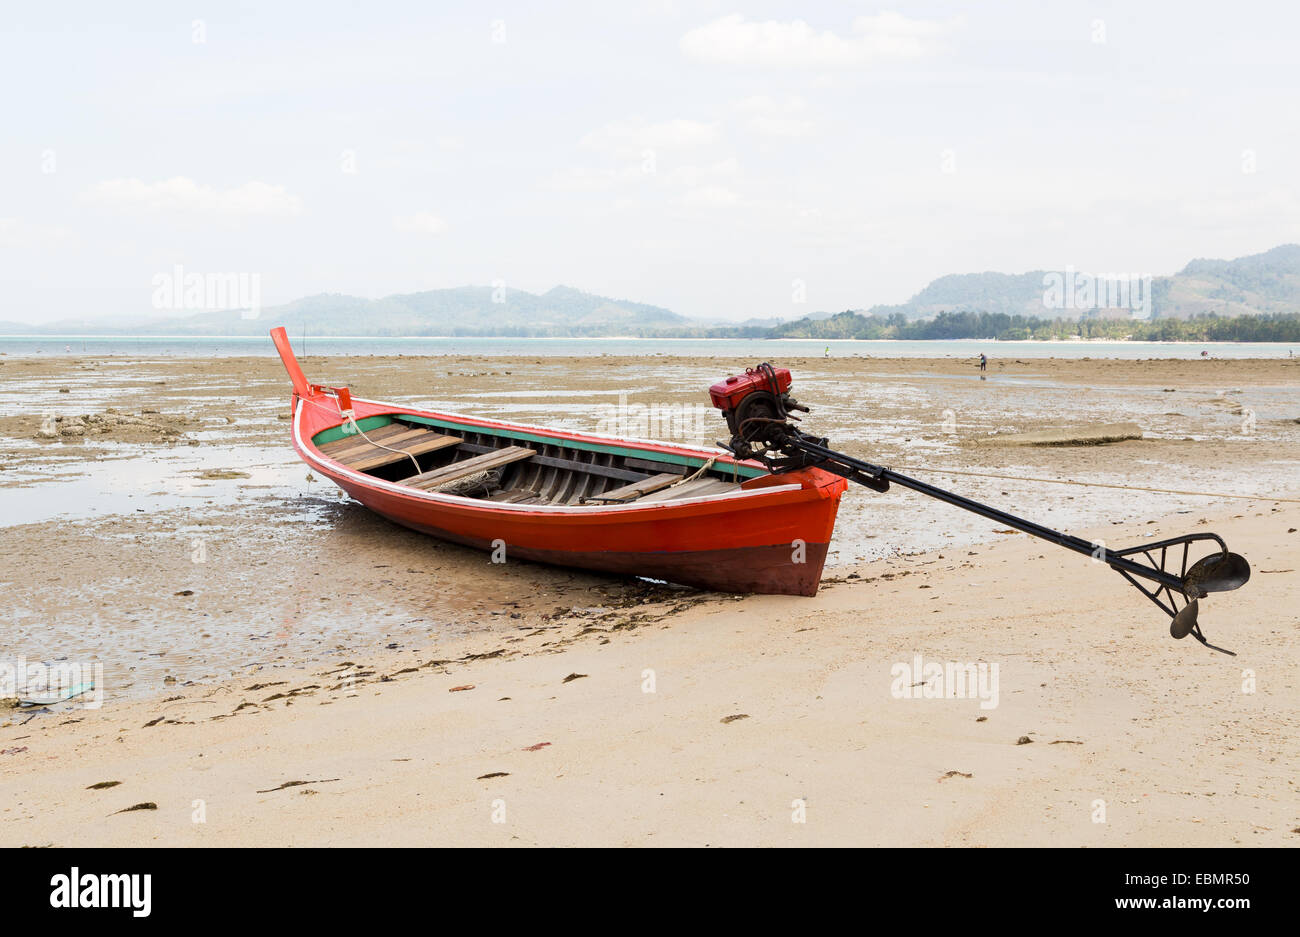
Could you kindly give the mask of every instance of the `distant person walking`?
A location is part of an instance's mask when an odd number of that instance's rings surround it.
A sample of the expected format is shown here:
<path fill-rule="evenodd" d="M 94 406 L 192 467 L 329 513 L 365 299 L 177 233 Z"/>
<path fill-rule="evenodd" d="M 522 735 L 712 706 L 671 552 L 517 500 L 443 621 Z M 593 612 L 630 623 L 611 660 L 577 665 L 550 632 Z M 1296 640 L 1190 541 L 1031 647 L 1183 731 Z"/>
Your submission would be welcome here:
<path fill-rule="evenodd" d="M 987 367 L 987 358 L 985 354 L 981 353 L 979 357 L 979 370 L 982 372 L 986 371 Z"/>

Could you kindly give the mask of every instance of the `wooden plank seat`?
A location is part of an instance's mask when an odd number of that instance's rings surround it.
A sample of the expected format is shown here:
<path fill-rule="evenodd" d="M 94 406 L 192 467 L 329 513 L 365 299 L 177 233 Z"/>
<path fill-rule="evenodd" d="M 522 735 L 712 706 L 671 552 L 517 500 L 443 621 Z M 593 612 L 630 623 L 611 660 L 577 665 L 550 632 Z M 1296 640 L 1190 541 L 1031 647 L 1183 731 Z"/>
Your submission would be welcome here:
<path fill-rule="evenodd" d="M 429 490 L 453 481 L 478 473 L 505 466 L 535 456 L 535 450 L 526 447 L 509 446 L 404 479 L 400 483 L 423 490 Z"/>
<path fill-rule="evenodd" d="M 359 437 L 348 437 L 348 446 L 335 446 L 341 439 L 320 447 L 325 454 L 357 471 L 368 471 L 421 455 L 458 445 L 463 441 L 460 437 L 443 434 L 427 428 L 415 427 L 385 434 L 379 432 L 388 427 L 382 427 L 374 432 L 367 431 L 367 437 L 383 445 L 378 445 Z"/>
<path fill-rule="evenodd" d="M 644 471 L 651 474 L 662 473 L 674 473 L 680 477 L 692 473 L 696 468 L 687 465 L 663 462 L 637 458 L 629 456 L 624 458 L 623 463 L 627 469 Z"/>
<path fill-rule="evenodd" d="M 417 456 L 459 445 L 462 441 L 461 437 L 433 433 L 429 433 L 415 440 L 405 440 L 393 448 L 402 450 L 398 452 L 373 446 L 367 453 L 351 457 L 347 463 L 353 469 L 359 471 L 367 471 L 407 460 L 408 456 Z"/>
<path fill-rule="evenodd" d="M 639 503 L 666 501 L 720 494 L 729 491 L 740 490 L 739 484 L 706 476 L 671 488 L 665 488 L 637 499 Z"/>
<path fill-rule="evenodd" d="M 542 454 L 537 454 L 534 458 L 534 464 L 578 473 L 597 475 L 627 482 L 643 482 L 649 477 L 649 473 L 611 466 Z M 498 447 L 466 442 L 461 449 L 468 452 L 487 453 L 498 451 Z"/>
<path fill-rule="evenodd" d="M 542 501 L 540 497 L 534 490 L 516 488 L 498 492 L 488 497 L 487 500 L 503 503 L 529 503 Z"/>
<path fill-rule="evenodd" d="M 418 439 L 433 431 L 427 428 L 409 426 L 397 431 L 383 432 L 389 427 L 383 427 L 373 431 L 367 431 L 365 437 L 356 434 L 320 446 L 321 451 L 332 458 L 345 461 L 359 453 L 367 453 L 377 443 L 396 448 L 409 441 Z"/>
<path fill-rule="evenodd" d="M 627 503 L 641 498 L 646 495 L 666 488 L 681 480 L 682 476 L 675 473 L 660 473 L 642 481 L 638 481 L 591 496 L 586 499 L 586 503 L 601 504 L 615 501 L 623 503 Z"/>
<path fill-rule="evenodd" d="M 317 448 L 322 452 L 332 457 L 339 453 L 367 444 L 366 439 L 357 433 L 352 433 L 326 443 L 319 444 Z M 408 435 L 422 427 L 414 427 L 409 424 L 395 422 L 366 431 L 366 436 L 373 440 L 380 441 L 386 441 L 400 435 Z"/>

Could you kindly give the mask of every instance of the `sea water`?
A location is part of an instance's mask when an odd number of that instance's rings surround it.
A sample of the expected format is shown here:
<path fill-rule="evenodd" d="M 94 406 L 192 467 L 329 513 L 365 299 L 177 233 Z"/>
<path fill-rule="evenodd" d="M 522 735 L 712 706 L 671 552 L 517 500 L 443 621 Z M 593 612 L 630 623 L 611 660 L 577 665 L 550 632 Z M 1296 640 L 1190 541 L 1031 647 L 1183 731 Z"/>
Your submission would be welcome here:
<path fill-rule="evenodd" d="M 1300 348 L 1286 343 L 1216 343 L 1116 341 L 864 340 L 643 338 L 626 337 L 587 338 L 442 337 L 318 337 L 308 334 L 291 336 L 298 356 L 350 355 L 599 357 L 603 356 L 724 357 L 744 360 L 785 359 L 794 357 L 973 358 L 982 352 L 992 358 L 1111 358 L 1132 360 L 1154 358 L 1198 359 L 1204 350 L 1212 358 L 1286 358 Z M 105 355 L 201 357 L 218 356 L 275 355 L 269 336 L 196 337 L 192 336 L 0 335 L 0 353 L 14 356 Z"/>

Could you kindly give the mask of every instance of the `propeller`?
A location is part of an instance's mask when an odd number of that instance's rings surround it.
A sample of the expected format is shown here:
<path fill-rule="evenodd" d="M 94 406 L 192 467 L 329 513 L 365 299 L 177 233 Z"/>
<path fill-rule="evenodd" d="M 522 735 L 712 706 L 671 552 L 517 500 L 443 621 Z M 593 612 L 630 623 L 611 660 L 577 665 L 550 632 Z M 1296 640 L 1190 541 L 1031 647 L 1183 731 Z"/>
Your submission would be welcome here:
<path fill-rule="evenodd" d="M 1249 580 L 1251 571 L 1248 563 L 1242 556 L 1226 551 L 1206 556 L 1192 565 L 1183 578 L 1184 588 L 1187 594 L 1192 597 L 1200 597 L 1212 592 L 1230 591 L 1241 587 Z"/>
<path fill-rule="evenodd" d="M 1233 652 L 1209 643 L 1205 638 L 1198 624 L 1199 599 L 1209 593 L 1235 590 L 1245 584 L 1250 578 L 1250 566 L 1242 556 L 1225 550 L 1204 557 L 1189 567 L 1183 578 L 1183 590 L 1187 603 L 1172 617 L 1169 630 L 1173 639 L 1182 639 L 1190 634 L 1207 647 L 1234 656 Z"/>
<path fill-rule="evenodd" d="M 1178 639 L 1184 638 L 1193 631 L 1197 624 L 1198 612 L 1198 600 L 1193 599 L 1173 617 L 1170 624 L 1170 633 L 1173 638 Z"/>

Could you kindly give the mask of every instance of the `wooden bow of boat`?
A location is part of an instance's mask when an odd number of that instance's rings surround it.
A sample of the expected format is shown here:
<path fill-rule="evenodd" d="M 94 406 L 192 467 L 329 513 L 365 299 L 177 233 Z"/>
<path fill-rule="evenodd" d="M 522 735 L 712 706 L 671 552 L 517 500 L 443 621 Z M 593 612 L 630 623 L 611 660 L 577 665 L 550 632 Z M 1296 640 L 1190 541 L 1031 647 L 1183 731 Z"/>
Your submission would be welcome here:
<path fill-rule="evenodd" d="M 293 385 L 293 445 L 305 462 L 371 510 L 397 523 L 439 538 L 493 552 L 493 558 L 520 559 L 663 580 L 719 591 L 814 595 L 818 586 L 845 480 L 813 467 L 775 476 L 755 462 L 738 460 L 723 451 L 581 433 L 416 409 L 353 397 L 348 389 L 310 384 L 296 360 L 283 327 L 270 332 Z"/>

